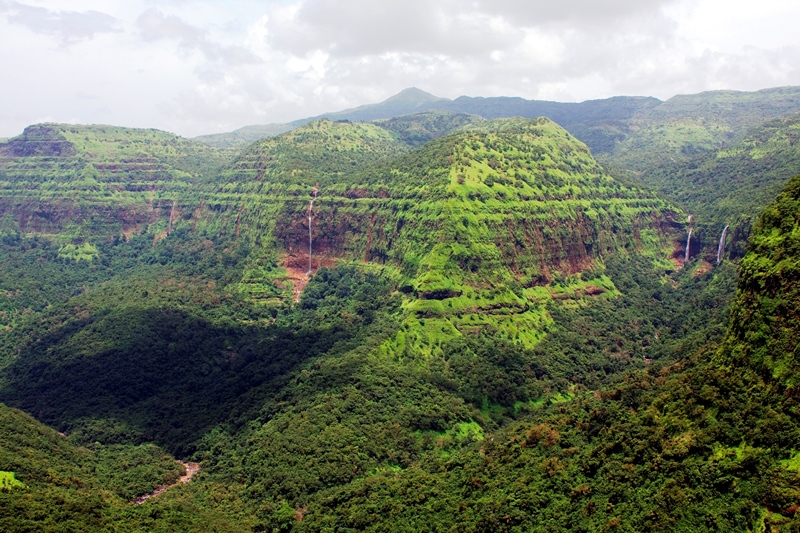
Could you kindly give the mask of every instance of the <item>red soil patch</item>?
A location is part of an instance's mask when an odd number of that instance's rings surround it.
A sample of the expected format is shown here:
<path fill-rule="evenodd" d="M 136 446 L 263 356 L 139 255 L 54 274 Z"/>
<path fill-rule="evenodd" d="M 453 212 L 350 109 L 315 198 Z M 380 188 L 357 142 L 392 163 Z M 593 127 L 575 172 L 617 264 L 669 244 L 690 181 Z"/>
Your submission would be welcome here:
<path fill-rule="evenodd" d="M 299 253 L 295 254 L 286 254 L 282 257 L 281 266 L 287 270 L 288 275 L 285 279 L 291 281 L 294 287 L 294 303 L 298 302 L 303 291 L 311 277 L 320 267 L 325 267 L 329 268 L 335 266 L 336 262 L 336 258 L 327 256 L 313 256 L 311 263 L 312 269 L 309 273 L 309 257 L 307 253 Z"/>
<path fill-rule="evenodd" d="M 148 499 L 156 496 L 168 489 L 183 483 L 186 483 L 190 481 L 194 474 L 200 471 L 200 467 L 198 463 L 193 463 L 177 461 L 186 468 L 186 473 L 175 482 L 169 485 L 160 486 L 152 492 L 138 497 L 130 502 L 134 504 L 139 505 Z"/>

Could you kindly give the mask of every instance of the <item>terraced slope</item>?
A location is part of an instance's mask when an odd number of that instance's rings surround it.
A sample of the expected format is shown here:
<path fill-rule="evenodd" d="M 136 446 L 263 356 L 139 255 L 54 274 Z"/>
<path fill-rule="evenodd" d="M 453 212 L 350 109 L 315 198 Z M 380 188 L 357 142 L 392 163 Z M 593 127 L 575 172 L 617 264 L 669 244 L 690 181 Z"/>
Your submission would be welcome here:
<path fill-rule="evenodd" d="M 781 190 L 788 178 L 800 172 L 800 115 L 795 114 L 787 117 L 768 121 L 749 130 L 740 141 L 724 148 L 696 156 L 686 161 L 651 168 L 641 174 L 641 180 L 695 216 L 695 230 L 693 234 L 696 251 L 710 261 L 715 261 L 718 241 L 724 227 L 729 225 L 728 250 L 735 257 L 743 256 L 750 229 L 755 218 Z"/>
<path fill-rule="evenodd" d="M 607 255 L 640 254 L 666 261 L 671 254 L 679 217 L 666 203 L 638 189 L 626 187 L 604 173 L 583 145 L 550 120 L 505 119 L 488 123 L 431 142 L 407 155 L 353 174 L 337 174 L 334 179 L 316 174 L 321 186 L 311 219 L 312 265 L 327 264 L 339 260 L 381 264 L 409 296 L 410 324 L 414 339 L 401 340 L 392 350 L 404 351 L 406 341 L 418 350 L 461 332 L 499 326 L 504 335 L 534 345 L 547 315 L 541 309 L 554 292 L 546 287 L 558 282 L 564 291 L 613 292 L 613 284 L 602 276 L 602 258 Z M 276 215 L 273 235 L 284 255 L 283 265 L 308 265 L 308 196 L 285 200 Z M 262 162 L 250 161 L 251 169 L 236 168 L 237 173 L 253 172 Z"/>
<path fill-rule="evenodd" d="M 189 191 L 205 176 L 231 159 L 231 154 L 157 130 L 139 130 L 107 126 L 88 126 L 53 124 L 41 124 L 28 127 L 22 135 L 0 145 L 0 216 L 4 219 L 3 230 L 53 235 L 63 240 L 74 239 L 87 240 L 137 232 L 161 219 L 168 227 L 172 209 L 172 200 Z"/>
<path fill-rule="evenodd" d="M 609 160 L 616 166 L 641 171 L 672 162 L 686 160 L 701 153 L 718 150 L 740 139 L 749 129 L 769 120 L 800 112 L 800 87 L 783 87 L 752 92 L 724 91 L 714 91 L 673 97 L 659 105 L 636 114 L 630 120 L 630 132 L 610 153 Z"/>
<path fill-rule="evenodd" d="M 223 175 L 228 181 L 243 182 L 265 182 L 278 184 L 283 187 L 294 185 L 313 185 L 319 181 L 324 185 L 340 181 L 344 177 L 379 161 L 409 151 L 397 135 L 371 124 L 365 123 L 334 122 L 324 119 L 274 138 L 264 139 L 253 144 L 243 153 Z"/>
<path fill-rule="evenodd" d="M 188 174 L 189 148 L 198 146 L 156 132 L 60 127 L 35 128 L 5 146 L 6 199 L 4 214 L 9 226 L 23 233 L 49 233 L 62 242 L 62 256 L 89 259 L 98 256 L 97 244 L 143 232 L 156 242 L 167 237 L 239 241 L 255 246 L 245 264 L 242 280 L 231 288 L 243 297 L 277 307 L 296 295 L 307 279 L 304 271 L 343 262 L 376 264 L 407 294 L 408 330 L 386 349 L 404 353 L 408 346 L 429 353 L 441 340 L 491 327 L 532 347 L 548 320 L 543 306 L 554 296 L 579 292 L 614 295 L 613 282 L 603 277 L 603 257 L 643 254 L 667 267 L 684 224 L 670 206 L 643 190 L 625 186 L 604 173 L 585 146 L 549 119 L 503 119 L 464 126 L 466 130 L 430 142 L 411 152 L 396 133 L 373 124 L 320 121 L 253 145 L 220 173 Z M 82 163 L 103 171 L 94 182 L 77 180 L 70 173 Z M 39 176 L 28 165 L 51 164 L 51 177 L 40 183 L 23 176 Z M 431 124 L 431 115 L 421 115 L 421 124 Z M 315 191 L 318 196 L 309 214 L 310 200 Z M 102 185 L 81 188 L 82 182 Z M 438 130 L 452 127 L 447 120 Z"/>

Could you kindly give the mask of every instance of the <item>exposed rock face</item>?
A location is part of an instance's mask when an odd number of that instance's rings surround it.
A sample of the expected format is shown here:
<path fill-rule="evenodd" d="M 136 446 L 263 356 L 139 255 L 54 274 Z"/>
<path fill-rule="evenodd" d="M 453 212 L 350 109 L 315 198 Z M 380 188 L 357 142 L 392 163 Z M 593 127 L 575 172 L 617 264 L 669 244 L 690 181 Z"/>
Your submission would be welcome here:
<path fill-rule="evenodd" d="M 4 145 L 0 144 L 0 156 L 13 157 L 68 157 L 76 154 L 76 150 L 73 144 L 66 139 L 56 128 L 45 124 L 28 126 L 21 136 L 13 139 Z"/>
<path fill-rule="evenodd" d="M 412 151 L 390 132 L 375 125 L 322 121 L 252 146 L 215 178 L 196 179 L 173 165 L 159 150 L 173 141 L 147 131 L 136 134 L 145 139 L 132 151 L 122 131 L 107 132 L 103 154 L 85 149 L 69 155 L 66 142 L 78 145 L 81 133 L 41 127 L 10 143 L 27 153 L 61 153 L 57 156 L 15 156 L 7 144 L 0 165 L 0 217 L 19 231 L 98 241 L 150 231 L 156 243 L 177 231 L 257 243 L 258 253 L 289 270 L 308 263 L 309 233 L 313 241 L 312 265 L 333 265 L 338 260 L 381 264 L 395 272 L 400 289 L 414 299 L 407 308 L 416 316 L 433 322 L 440 332 L 479 328 L 471 318 L 484 313 L 507 318 L 509 330 L 541 328 L 543 296 L 537 289 L 581 275 L 591 281 L 605 257 L 639 253 L 663 260 L 673 253 L 675 240 L 685 232 L 681 219 L 665 202 L 646 192 L 621 184 L 606 174 L 583 145 L 548 119 L 511 119 L 465 125 L 464 130 L 427 143 Z M 39 148 L 24 148 L 28 136 L 51 139 Z M 318 186 L 319 192 L 308 227 L 308 195 Z M 577 287 L 573 294 L 594 294 Z M 265 279 L 263 272 L 251 279 Z"/>

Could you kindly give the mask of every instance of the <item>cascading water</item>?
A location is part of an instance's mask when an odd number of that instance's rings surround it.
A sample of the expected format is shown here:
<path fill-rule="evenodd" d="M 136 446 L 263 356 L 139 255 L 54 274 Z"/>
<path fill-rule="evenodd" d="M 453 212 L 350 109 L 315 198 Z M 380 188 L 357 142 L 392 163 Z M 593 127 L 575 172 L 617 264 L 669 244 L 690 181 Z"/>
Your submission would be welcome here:
<path fill-rule="evenodd" d="M 309 238 L 309 266 L 307 274 L 310 275 L 312 272 L 312 243 L 313 245 L 312 236 L 312 219 L 313 205 L 315 200 L 316 200 L 319 189 L 316 185 L 312 190 L 312 198 L 310 201 L 307 211 L 308 218 Z"/>
<path fill-rule="evenodd" d="M 719 265 L 721 261 L 723 255 L 726 242 L 726 237 L 729 226 L 727 224 L 724 228 L 719 241 L 717 257 L 716 264 Z"/>
<path fill-rule="evenodd" d="M 692 228 L 689 228 L 687 237 L 685 253 L 685 263 L 688 263 L 690 256 L 690 244 L 692 232 Z"/>

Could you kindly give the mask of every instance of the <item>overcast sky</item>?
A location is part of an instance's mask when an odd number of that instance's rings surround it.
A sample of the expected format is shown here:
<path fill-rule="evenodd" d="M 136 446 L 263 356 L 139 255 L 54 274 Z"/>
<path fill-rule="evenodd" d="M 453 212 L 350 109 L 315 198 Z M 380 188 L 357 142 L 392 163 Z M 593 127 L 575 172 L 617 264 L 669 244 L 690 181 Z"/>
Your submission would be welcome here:
<path fill-rule="evenodd" d="M 18 135 L 26 125 L 44 121 L 110 124 L 161 129 L 188 136 L 232 130 L 245 125 L 281 122 L 383 100 L 407 87 L 415 86 L 441 97 L 507 95 L 562 101 L 579 101 L 621 95 L 669 96 L 715 89 L 753 90 L 800 83 L 800 3 L 795 0 L 425 0 L 125 0 L 0 0 L 0 62 L 0 138 Z"/>

